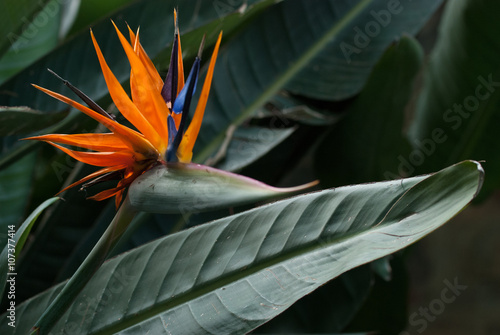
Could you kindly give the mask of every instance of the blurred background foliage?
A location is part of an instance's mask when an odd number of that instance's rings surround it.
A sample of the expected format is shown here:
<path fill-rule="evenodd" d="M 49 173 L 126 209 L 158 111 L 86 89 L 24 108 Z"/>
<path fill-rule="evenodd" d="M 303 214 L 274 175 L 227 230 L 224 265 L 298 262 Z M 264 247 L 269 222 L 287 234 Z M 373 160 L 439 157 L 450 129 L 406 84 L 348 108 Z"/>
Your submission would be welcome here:
<path fill-rule="evenodd" d="M 62 188 L 92 171 L 48 146 L 18 140 L 29 135 L 54 132 L 71 133 L 96 130 L 96 123 L 30 87 L 30 82 L 67 94 L 63 85 L 45 70 L 49 67 L 113 112 L 89 36 L 91 26 L 114 73 L 122 83 L 128 79 L 130 68 L 109 23 L 110 17 L 123 29 L 126 22 L 134 29 L 140 26 L 141 42 L 164 76 L 168 65 L 170 45 L 173 34 L 172 9 L 178 6 L 184 56 L 190 65 L 202 35 L 206 32 L 208 55 L 219 30 L 224 29 L 224 40 L 200 138 L 193 160 L 243 174 L 273 185 L 290 186 L 320 178 L 322 188 L 399 178 L 433 172 L 464 159 L 484 160 L 486 181 L 478 203 L 445 228 L 405 251 L 348 272 L 306 297 L 254 333 L 327 333 L 380 331 L 384 334 L 421 333 L 425 323 L 425 334 L 500 334 L 500 323 L 494 316 L 500 312 L 500 296 L 494 285 L 500 280 L 498 251 L 494 244 L 500 233 L 498 208 L 500 179 L 499 134 L 500 41 L 497 16 L 500 4 L 485 0 L 359 1 L 253 0 L 173 1 L 161 0 L 65 1 L 61 0 L 2 2 L 0 57 L 0 107 L 0 174 L 0 243 L 6 244 L 5 227 L 22 222 L 38 205 Z M 112 203 L 86 201 L 84 194 L 71 189 L 39 218 L 18 263 L 18 303 L 70 277 L 110 222 L 115 211 Z M 170 233 L 240 211 L 249 207 L 186 216 L 142 214 L 133 222 L 133 228 L 114 253 L 123 252 Z M 413 315 L 440 297 L 444 281 L 456 278 L 469 288 L 432 321 Z M 219 155 L 221 146 L 226 148 L 225 155 Z"/>

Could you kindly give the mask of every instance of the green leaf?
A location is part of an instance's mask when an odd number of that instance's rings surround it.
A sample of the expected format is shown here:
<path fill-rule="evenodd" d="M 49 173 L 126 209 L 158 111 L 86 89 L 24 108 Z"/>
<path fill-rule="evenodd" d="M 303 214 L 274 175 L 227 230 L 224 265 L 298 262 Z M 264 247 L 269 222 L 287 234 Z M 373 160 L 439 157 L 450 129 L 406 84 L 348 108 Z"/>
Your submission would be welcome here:
<path fill-rule="evenodd" d="M 481 159 L 486 161 L 485 168 L 493 171 L 486 180 L 484 190 L 485 195 L 500 186 L 500 155 L 500 140 L 497 126 L 500 121 L 500 69 L 498 58 L 500 51 L 500 38 L 497 32 L 500 28 L 500 23 L 494 16 L 500 9 L 500 3 L 492 1 L 459 0 L 448 2 L 441 25 L 439 37 L 425 74 L 425 84 L 419 98 L 416 113 L 410 134 L 413 151 L 405 157 L 406 169 L 409 173 L 434 170 L 463 159 Z"/>
<path fill-rule="evenodd" d="M 316 153 L 316 167 L 319 172 L 319 177 L 324 184 L 331 186 L 399 178 L 398 167 L 398 157 L 409 152 L 410 147 L 403 135 L 403 128 L 405 117 L 405 107 L 410 99 L 413 87 L 413 82 L 422 64 L 423 52 L 418 42 L 411 37 L 403 36 L 399 41 L 390 46 L 376 65 L 363 90 L 347 111 L 347 116 L 333 126 Z M 342 160 L 342 164 L 335 163 Z"/>
<path fill-rule="evenodd" d="M 367 0 L 349 1 L 319 1 L 313 6 L 306 0 L 288 0 L 275 5 L 254 20 L 220 52 L 215 70 L 211 92 L 200 134 L 195 147 L 194 161 L 203 162 L 216 151 L 223 140 L 227 129 L 231 125 L 239 125 L 251 116 L 268 101 L 284 88 L 292 90 L 298 94 L 321 94 L 321 99 L 336 100 L 346 99 L 358 93 L 365 82 L 373 66 L 388 45 L 404 31 L 416 32 L 434 10 L 440 1 L 430 0 L 405 3 L 400 19 L 398 15 L 386 28 L 380 30 L 380 43 L 372 45 L 360 54 L 361 59 L 347 66 L 344 56 L 331 57 L 332 49 L 335 55 L 341 53 L 339 46 L 340 41 L 353 41 L 355 35 L 351 27 L 364 26 L 371 17 L 370 11 L 377 7 L 385 8 L 388 1 L 371 1 Z M 317 71 L 323 71 L 328 77 L 319 76 Z M 311 76 L 311 67 L 319 69 Z M 320 87 L 329 88 L 328 92 L 321 92 Z"/>
<path fill-rule="evenodd" d="M 0 39 L 0 56 L 17 40 L 22 31 L 28 28 L 27 26 L 31 21 L 44 7 L 44 5 L 50 0 L 31 1 L 33 0 L 20 0 L 16 1 L 12 1 L 7 5 L 5 2 L 0 13 L 0 36 L 5 37 L 5 38 Z"/>
<path fill-rule="evenodd" d="M 106 1 L 96 0 L 86 0 L 81 2 L 78 13 L 72 26 L 70 30 L 70 35 L 79 31 L 85 30 L 93 23 L 107 16 L 135 0 L 110 0 Z"/>
<path fill-rule="evenodd" d="M 375 0 L 369 2 L 360 13 L 350 20 L 344 30 L 340 32 L 333 41 L 323 48 L 315 57 L 286 87 L 290 91 L 302 95 L 324 100 L 340 100 L 357 94 L 363 87 L 373 67 L 388 46 L 405 33 L 412 35 L 416 35 L 443 1 L 439 0 L 404 1 L 394 0 Z M 342 11 L 346 1 L 336 1 L 330 8 L 318 9 L 307 6 L 302 7 L 303 12 L 313 12 L 312 16 L 300 14 L 295 18 L 290 19 L 288 25 L 304 22 L 307 35 L 303 39 L 309 39 L 317 33 L 317 26 L 322 26 L 330 24 L 320 10 L 327 12 L 332 11 Z M 362 3 L 358 0 L 353 2 Z"/>
<path fill-rule="evenodd" d="M 67 112 L 50 113 L 44 113 L 25 107 L 0 107 L 0 136 L 21 135 L 26 135 L 41 130 L 58 122 L 67 116 Z"/>
<path fill-rule="evenodd" d="M 238 334 L 247 332 L 279 314 L 301 297 L 348 270 L 404 248 L 436 229 L 458 213 L 474 198 L 481 186 L 484 172 L 478 162 L 466 161 L 431 175 L 400 180 L 336 188 L 284 200 L 161 238 L 108 261 L 97 272 L 53 330 L 54 334 L 81 332 L 87 334 L 107 334 L 126 330 L 128 334 L 149 332 L 153 334 L 181 333 L 200 334 Z M 59 285 L 17 307 L 17 332 L 24 333 L 28 331 L 53 297 L 61 289 Z M 9 330 L 5 313 L 0 319 L 0 332 Z"/>
<path fill-rule="evenodd" d="M 20 22 L 25 22 L 22 33 L 18 36 L 15 34 L 8 34 L 9 39 L 12 43 L 9 50 L 0 58 L 0 85 L 17 73 L 24 69 L 56 47 L 59 40 L 59 32 L 62 18 L 61 7 L 65 5 L 59 1 L 53 0 L 43 6 L 44 2 L 39 2 L 36 6 L 40 6 L 40 10 L 30 23 L 25 16 Z"/>
<path fill-rule="evenodd" d="M 215 165 L 216 168 L 228 171 L 238 171 L 259 159 L 270 151 L 290 136 L 297 128 L 278 128 L 274 129 L 270 128 L 255 126 L 249 127 L 238 127 L 230 137 L 225 139 L 230 140 L 225 151 L 225 156 L 221 162 Z"/>
<path fill-rule="evenodd" d="M 276 118 L 280 120 L 290 120 L 298 122 L 305 125 L 318 126 L 333 125 L 340 117 L 330 111 L 311 107 L 307 102 L 295 97 L 290 96 L 283 91 L 276 95 L 264 106 L 255 112 L 254 118 Z"/>
<path fill-rule="evenodd" d="M 14 164 L 0 172 L 0 206 L 1 210 L 0 221 L 0 245 L 3 249 L 7 240 L 6 234 L 8 225 L 18 225 L 22 220 L 28 202 L 31 189 L 31 182 L 36 160 L 36 154 L 32 153 L 19 160 Z"/>
<path fill-rule="evenodd" d="M 8 236 L 8 243 L 3 249 L 0 255 L 0 285 L 2 285 L 0 289 L 0 297 L 2 296 L 6 285 L 6 280 L 8 273 L 16 273 L 16 263 L 19 259 L 19 255 L 30 232 L 39 215 L 44 210 L 59 199 L 58 196 L 47 200 L 37 207 L 29 216 L 17 230 L 13 229 L 4 230 L 11 232 L 15 236 Z M 14 262 L 10 262 L 11 258 Z"/>

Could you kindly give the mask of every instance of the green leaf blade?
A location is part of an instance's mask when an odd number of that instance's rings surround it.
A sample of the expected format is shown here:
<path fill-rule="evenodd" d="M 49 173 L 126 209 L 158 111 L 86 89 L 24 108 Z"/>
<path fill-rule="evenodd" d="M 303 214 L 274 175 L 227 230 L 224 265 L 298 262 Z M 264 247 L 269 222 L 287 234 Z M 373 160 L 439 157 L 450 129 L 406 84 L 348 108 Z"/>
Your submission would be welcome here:
<path fill-rule="evenodd" d="M 464 159 L 486 160 L 485 167 L 494 171 L 500 170 L 500 161 L 498 153 L 500 149 L 497 127 L 500 117 L 499 109 L 500 103 L 500 69 L 497 56 L 500 51 L 500 41 L 496 32 L 500 27 L 499 22 L 494 17 L 494 13 L 500 10 L 500 3 L 460 0 L 447 3 L 440 28 L 440 33 L 425 73 L 425 85 L 418 99 L 414 119 L 409 134 L 414 156 L 419 158 L 405 157 L 413 170 L 419 173 L 435 170 Z M 483 191 L 485 195 L 500 187 L 500 174 L 493 173 L 488 175 Z"/>
<path fill-rule="evenodd" d="M 160 334 L 181 332 L 225 334 L 247 332 L 277 315 L 301 297 L 333 278 L 350 269 L 404 248 L 443 224 L 457 213 L 472 200 L 481 184 L 484 172 L 478 163 L 468 161 L 456 165 L 429 176 L 423 176 L 402 180 L 344 187 L 305 195 L 281 201 L 159 239 L 113 259 L 104 264 L 77 299 L 72 309 L 65 314 L 53 331 L 57 334 L 76 326 L 87 334 L 104 334 L 118 332 L 131 333 L 155 329 Z M 34 309 L 29 313 L 24 313 L 23 322 L 27 324 L 45 307 L 40 304 L 52 294 L 50 290 L 24 304 Z M 0 329 L 5 329 L 5 320 L 1 320 Z"/>
<path fill-rule="evenodd" d="M 66 112 L 52 113 L 48 114 L 33 110 L 27 107 L 0 107 L 0 136 L 21 135 L 27 135 L 34 132 L 48 127 L 62 120 L 67 114 Z"/>
<path fill-rule="evenodd" d="M 369 47 L 360 54 L 360 60 L 347 65 L 339 45 L 340 41 L 353 41 L 356 33 L 351 29 L 365 22 L 371 10 L 387 6 L 386 1 L 371 1 L 361 0 L 349 2 L 339 1 L 320 1 L 311 9 L 307 0 L 289 0 L 277 4 L 258 17 L 220 52 L 214 75 L 211 93 L 200 134 L 195 147 L 194 160 L 201 163 L 215 152 L 221 142 L 229 125 L 238 125 L 248 118 L 281 90 L 286 89 L 298 94 L 328 100 L 343 100 L 356 95 L 364 85 L 372 68 L 387 47 L 406 30 L 415 34 L 434 11 L 439 1 L 414 2 L 406 4 L 404 14 L 381 32 Z"/>
<path fill-rule="evenodd" d="M 375 66 L 362 91 L 349 108 L 345 117 L 331 128 L 328 134 L 316 152 L 316 168 L 320 174 L 320 178 L 325 185 L 332 186 L 400 178 L 398 158 L 410 152 L 410 146 L 403 134 L 405 118 L 405 108 L 411 98 L 414 81 L 422 65 L 423 53 L 420 44 L 413 38 L 405 35 L 387 49 Z M 343 164 L 336 164 L 339 160 L 343 160 Z"/>
<path fill-rule="evenodd" d="M 3 292 L 6 284 L 6 280 L 8 272 L 15 272 L 8 269 L 8 255 L 11 254 L 14 258 L 14 265 L 19 257 L 19 255 L 30 232 L 39 215 L 48 207 L 61 198 L 54 197 L 45 201 L 36 208 L 23 223 L 20 227 L 17 228 L 15 233 L 14 238 L 9 238 L 7 243 L 0 255 L 0 282 L 2 286 L 0 290 L 0 296 L 3 296 Z M 13 254 L 9 251 L 14 250 Z"/>

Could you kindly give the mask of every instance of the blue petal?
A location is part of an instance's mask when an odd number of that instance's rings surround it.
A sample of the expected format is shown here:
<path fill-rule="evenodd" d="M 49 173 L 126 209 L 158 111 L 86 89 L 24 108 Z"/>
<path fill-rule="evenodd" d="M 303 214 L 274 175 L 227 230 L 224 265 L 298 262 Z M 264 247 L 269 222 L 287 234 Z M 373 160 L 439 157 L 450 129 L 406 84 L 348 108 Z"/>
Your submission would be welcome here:
<path fill-rule="evenodd" d="M 196 90 L 197 83 L 200 64 L 200 59 L 196 58 L 194 62 L 189 75 L 183 88 L 176 98 L 173 106 L 172 111 L 177 114 L 182 113 L 188 99 L 190 101 Z M 191 93 L 188 98 L 188 92 L 190 87 L 191 81 L 193 81 L 194 76 L 194 85 Z M 189 103 L 187 103 L 187 104 L 189 108 Z M 186 111 L 187 114 L 190 111 Z"/>

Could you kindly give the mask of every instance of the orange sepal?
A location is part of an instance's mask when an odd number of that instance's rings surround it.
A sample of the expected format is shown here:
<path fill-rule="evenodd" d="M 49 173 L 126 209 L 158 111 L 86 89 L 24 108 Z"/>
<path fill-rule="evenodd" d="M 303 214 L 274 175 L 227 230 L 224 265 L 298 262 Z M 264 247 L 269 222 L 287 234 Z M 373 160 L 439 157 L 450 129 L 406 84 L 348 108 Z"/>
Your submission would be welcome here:
<path fill-rule="evenodd" d="M 87 152 L 77 151 L 71 150 L 52 142 L 48 141 L 46 142 L 56 147 L 77 160 L 90 165 L 105 167 L 112 166 L 121 165 L 125 165 L 129 166 L 133 164 L 135 160 L 134 161 L 133 153 L 129 151 L 113 152 Z"/>
<path fill-rule="evenodd" d="M 127 168 L 127 165 L 120 165 L 118 166 L 114 166 L 101 169 L 77 181 L 66 187 L 57 193 L 56 195 L 58 195 L 63 192 L 71 188 L 80 184 L 107 173 L 116 171 Z"/>
<path fill-rule="evenodd" d="M 178 62 L 178 78 L 177 91 L 177 95 L 178 95 L 184 86 L 185 83 L 184 76 L 183 59 L 181 47 L 181 41 L 180 34 L 178 34 L 178 58 L 177 56 Z"/>
<path fill-rule="evenodd" d="M 168 130 L 166 121 L 169 111 L 160 92 L 157 91 L 155 85 L 150 77 L 146 68 L 124 36 L 113 22 L 114 26 L 123 48 L 127 56 L 132 69 L 133 75 L 130 81 L 132 94 L 134 103 L 152 125 L 154 125 L 157 133 L 162 139 L 161 144 L 157 149 L 163 153 L 167 148 L 168 142 Z"/>
<path fill-rule="evenodd" d="M 150 77 L 154 82 L 158 92 L 162 93 L 161 92 L 163 85 L 163 81 L 161 77 L 155 67 L 153 63 L 140 43 L 139 38 L 139 30 L 136 35 L 127 24 L 129 32 L 131 42 L 134 46 L 134 50 L 139 57 L 146 69 Z"/>
<path fill-rule="evenodd" d="M 79 110 L 102 124 L 119 136 L 122 139 L 123 143 L 130 143 L 130 148 L 138 152 L 146 153 L 147 152 L 154 154 L 155 149 L 152 145 L 143 135 L 104 116 L 77 102 L 58 93 L 49 90 L 34 84 L 31 84 L 36 88 L 49 95 Z"/>
<path fill-rule="evenodd" d="M 192 161 L 192 151 L 200 129 L 206 105 L 208 98 L 214 71 L 217 56 L 222 36 L 222 30 L 218 37 L 211 59 L 205 80 L 195 112 L 190 124 L 184 135 L 177 151 L 177 156 L 180 162 L 187 163 Z"/>
<path fill-rule="evenodd" d="M 89 199 L 99 201 L 107 199 L 119 193 L 123 190 L 125 186 L 119 186 L 121 187 L 116 187 L 111 189 L 105 190 L 93 196 L 86 198 Z"/>
<path fill-rule="evenodd" d="M 129 148 L 119 137 L 112 133 L 90 133 L 86 134 L 51 134 L 26 138 L 26 140 L 34 140 L 47 141 L 79 147 L 96 151 L 123 151 Z"/>
<path fill-rule="evenodd" d="M 126 118 L 158 149 L 163 146 L 163 141 L 152 125 L 141 112 L 128 96 L 119 82 L 111 71 L 105 60 L 92 31 L 91 30 L 91 35 L 93 42 L 101 67 L 110 95 L 118 109 L 122 114 Z"/>

